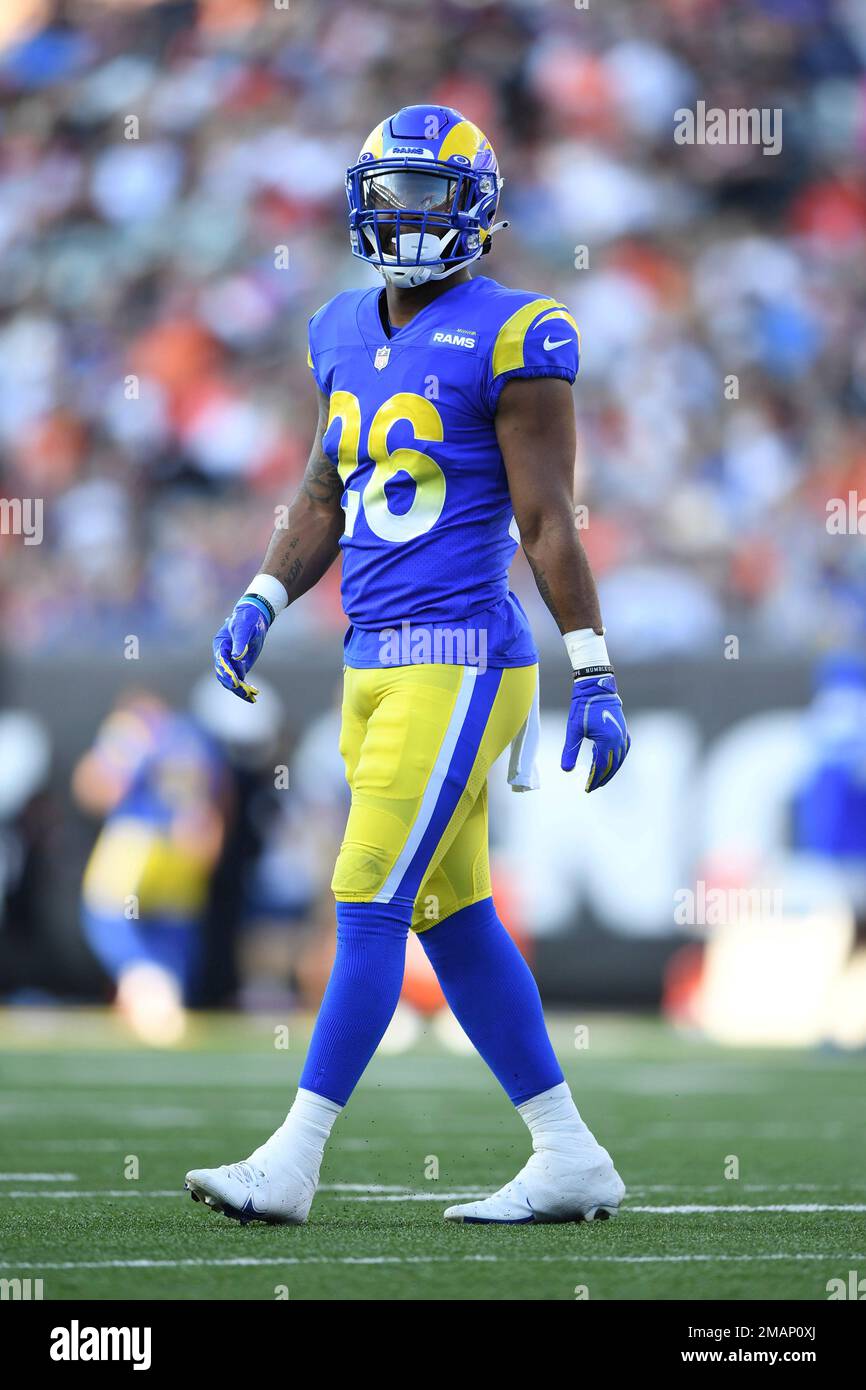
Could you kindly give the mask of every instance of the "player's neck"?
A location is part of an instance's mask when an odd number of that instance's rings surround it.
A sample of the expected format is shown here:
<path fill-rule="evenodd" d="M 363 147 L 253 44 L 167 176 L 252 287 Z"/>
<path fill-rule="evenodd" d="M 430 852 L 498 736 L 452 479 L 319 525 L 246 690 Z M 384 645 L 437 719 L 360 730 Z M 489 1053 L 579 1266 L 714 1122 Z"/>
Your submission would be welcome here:
<path fill-rule="evenodd" d="M 418 312 L 453 287 L 471 279 L 469 268 L 463 268 L 454 275 L 444 280 L 433 280 L 414 288 L 402 288 L 389 284 L 385 286 L 386 301 L 389 321 L 394 328 L 402 328 L 412 320 Z"/>

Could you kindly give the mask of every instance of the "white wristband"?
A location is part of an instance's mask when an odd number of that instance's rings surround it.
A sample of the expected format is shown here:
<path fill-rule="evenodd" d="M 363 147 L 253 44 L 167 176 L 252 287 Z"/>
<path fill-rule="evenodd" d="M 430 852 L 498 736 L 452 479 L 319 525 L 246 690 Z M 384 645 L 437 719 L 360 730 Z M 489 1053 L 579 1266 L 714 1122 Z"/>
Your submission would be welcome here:
<path fill-rule="evenodd" d="M 563 639 L 574 671 L 593 666 L 611 665 L 604 636 L 596 633 L 591 627 L 572 631 L 563 635 Z"/>
<path fill-rule="evenodd" d="M 264 573 L 259 573 L 249 584 L 245 592 L 259 595 L 270 603 L 276 616 L 288 606 L 288 595 L 284 585 L 274 576 Z"/>

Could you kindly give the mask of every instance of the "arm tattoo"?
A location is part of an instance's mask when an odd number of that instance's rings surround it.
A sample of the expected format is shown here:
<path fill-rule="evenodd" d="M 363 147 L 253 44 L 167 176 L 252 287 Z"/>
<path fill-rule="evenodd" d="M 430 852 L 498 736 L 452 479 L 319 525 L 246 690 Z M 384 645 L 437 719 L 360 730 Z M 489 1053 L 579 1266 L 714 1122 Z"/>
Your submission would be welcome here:
<path fill-rule="evenodd" d="M 277 577 L 282 581 L 288 592 L 291 586 L 299 577 L 303 569 L 303 562 L 300 558 L 296 558 L 292 563 L 282 570 Z"/>
<path fill-rule="evenodd" d="M 288 511 L 287 522 L 274 530 L 261 568 L 283 582 L 290 604 L 316 584 L 339 554 L 339 543 L 344 527 L 344 515 L 341 503 L 343 486 L 339 473 L 321 447 L 322 415 L 320 410 L 320 425 L 301 485 Z"/>
<path fill-rule="evenodd" d="M 337 470 L 324 452 L 312 455 L 307 465 L 302 484 L 302 491 L 317 505 L 331 505 L 342 496 L 343 483 Z"/>
<path fill-rule="evenodd" d="M 524 552 L 532 571 L 539 594 L 560 628 L 560 631 L 565 631 L 564 626 L 557 610 L 551 589 L 547 579 L 539 565 L 530 554 Z"/>

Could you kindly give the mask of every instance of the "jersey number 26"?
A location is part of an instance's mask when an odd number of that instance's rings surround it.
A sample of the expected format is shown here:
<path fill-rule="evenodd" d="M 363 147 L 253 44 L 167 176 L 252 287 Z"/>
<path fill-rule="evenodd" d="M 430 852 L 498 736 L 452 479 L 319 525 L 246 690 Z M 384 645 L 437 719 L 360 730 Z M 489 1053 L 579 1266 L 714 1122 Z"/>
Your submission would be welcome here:
<path fill-rule="evenodd" d="M 412 540 L 430 530 L 439 518 L 445 503 L 446 481 L 441 468 L 428 454 L 410 447 L 388 450 L 388 435 L 393 425 L 400 421 L 409 422 L 414 436 L 435 442 L 443 441 L 443 422 L 439 412 L 429 399 L 413 393 L 399 393 L 386 400 L 375 413 L 368 430 L 367 453 L 374 464 L 373 471 L 363 488 L 352 488 L 351 477 L 358 468 L 362 424 L 360 403 L 355 395 L 342 389 L 331 393 L 328 430 L 336 419 L 342 423 L 338 451 L 338 472 L 346 488 L 344 506 L 346 514 L 345 536 L 353 535 L 359 509 L 362 504 L 368 527 L 384 541 L 400 543 Z M 405 472 L 415 483 L 415 496 L 408 510 L 399 514 L 389 508 L 385 487 L 400 472 Z"/>

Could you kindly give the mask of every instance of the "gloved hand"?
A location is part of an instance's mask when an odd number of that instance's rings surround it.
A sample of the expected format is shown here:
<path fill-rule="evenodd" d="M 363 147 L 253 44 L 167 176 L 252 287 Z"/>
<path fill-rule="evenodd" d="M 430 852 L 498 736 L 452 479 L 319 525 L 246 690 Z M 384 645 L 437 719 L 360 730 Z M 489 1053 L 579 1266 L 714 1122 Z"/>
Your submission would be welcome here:
<path fill-rule="evenodd" d="M 594 746 L 592 763 L 585 789 L 588 793 L 602 786 L 612 779 L 621 766 L 628 752 L 631 741 L 626 725 L 621 699 L 618 694 L 615 679 L 612 673 L 575 679 L 561 764 L 563 771 L 573 771 L 583 738 L 590 740 Z"/>
<path fill-rule="evenodd" d="M 273 617 L 264 602 L 251 595 L 246 595 L 237 602 L 232 613 L 218 632 L 213 642 L 215 674 L 220 683 L 247 702 L 254 704 L 259 691 L 246 681 L 247 674 L 259 656 Z"/>

